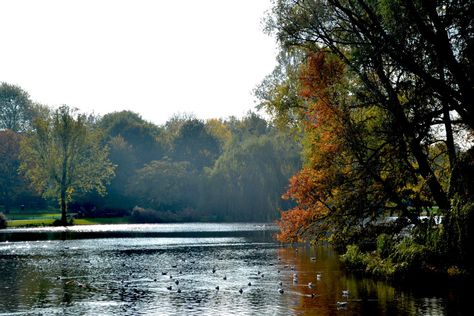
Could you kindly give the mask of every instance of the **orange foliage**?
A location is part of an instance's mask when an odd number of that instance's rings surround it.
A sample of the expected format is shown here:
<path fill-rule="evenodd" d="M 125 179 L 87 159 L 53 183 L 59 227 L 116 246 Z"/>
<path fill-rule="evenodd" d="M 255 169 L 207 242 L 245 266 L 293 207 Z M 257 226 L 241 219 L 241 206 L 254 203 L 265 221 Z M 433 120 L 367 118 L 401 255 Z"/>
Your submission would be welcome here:
<path fill-rule="evenodd" d="M 279 241 L 284 242 L 297 242 L 301 241 L 300 237 L 300 233 L 313 222 L 314 218 L 314 213 L 310 210 L 302 210 L 297 207 L 287 211 L 281 213 L 281 219 L 277 221 L 277 224 L 280 228 L 280 230 L 276 237 Z"/>
<path fill-rule="evenodd" d="M 296 201 L 297 207 L 282 213 L 281 218 L 277 223 L 280 228 L 280 232 L 277 236 L 278 240 L 285 242 L 299 241 L 304 230 L 317 220 L 327 215 L 330 210 L 331 197 L 337 189 L 335 185 L 336 179 L 344 170 L 339 163 L 343 148 L 343 135 L 344 131 L 343 114 L 337 104 L 334 103 L 337 85 L 341 83 L 344 72 L 344 64 L 326 52 L 322 51 L 308 56 L 307 63 L 301 68 L 300 77 L 300 96 L 307 101 L 306 119 L 303 123 L 309 154 L 307 158 L 307 166 L 290 179 L 289 188 L 283 197 L 287 199 L 292 199 Z"/>

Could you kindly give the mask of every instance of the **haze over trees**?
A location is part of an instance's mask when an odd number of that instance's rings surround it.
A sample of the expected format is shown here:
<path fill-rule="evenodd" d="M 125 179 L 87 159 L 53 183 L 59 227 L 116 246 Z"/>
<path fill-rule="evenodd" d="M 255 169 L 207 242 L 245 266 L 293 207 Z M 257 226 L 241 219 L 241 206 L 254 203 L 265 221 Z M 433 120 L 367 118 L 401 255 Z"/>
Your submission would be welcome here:
<path fill-rule="evenodd" d="M 2 83 L 2 87 L 11 87 L 28 101 L 23 109 L 29 113 L 15 131 L 4 127 L 0 132 L 0 170 L 2 177 L 0 181 L 0 203 L 6 210 L 24 205 L 26 209 L 34 208 L 59 207 L 62 213 L 61 222 L 67 224 L 68 216 L 95 217 L 131 216 L 131 220 L 138 222 L 200 221 L 267 221 L 277 219 L 280 210 L 293 204 L 280 198 L 286 189 L 288 179 L 300 166 L 300 147 L 295 138 L 287 136 L 256 114 L 250 113 L 241 119 L 236 118 L 201 120 L 189 115 L 174 116 L 165 124 L 161 126 L 150 123 L 133 111 L 123 111 L 106 114 L 102 117 L 80 113 L 66 105 L 55 110 L 31 102 L 27 93 L 15 86 Z M 46 203 L 39 203 L 39 196 L 45 198 Z"/>
<path fill-rule="evenodd" d="M 19 155 L 20 149 L 21 135 L 18 134 L 10 130 L 1 130 L 0 133 L 0 200 L 4 207 L 6 213 L 8 214 L 15 199 L 26 186 L 24 179 L 18 172 L 20 164 L 20 159 Z"/>
<path fill-rule="evenodd" d="M 267 20 L 267 30 L 278 38 L 281 49 L 278 68 L 262 82 L 257 91 L 262 106 L 272 113 L 277 122 L 303 131 L 305 165 L 292 179 L 286 196 L 296 202 L 296 207 L 282 214 L 280 240 L 293 241 L 304 239 L 331 240 L 340 250 L 348 246 L 347 257 L 359 262 L 358 268 L 392 274 L 413 268 L 426 269 L 431 265 L 441 269 L 471 271 L 474 261 L 472 247 L 474 218 L 472 181 L 474 164 L 471 137 L 474 126 L 472 118 L 474 83 L 473 73 L 474 5 L 471 1 L 275 1 Z M 377 241 L 377 255 L 366 256 L 359 250 Z M 411 238 L 402 238 L 407 229 L 411 232 Z M 396 215 L 395 220 L 386 221 L 388 215 Z M 379 259 L 375 264 L 370 257 Z"/>

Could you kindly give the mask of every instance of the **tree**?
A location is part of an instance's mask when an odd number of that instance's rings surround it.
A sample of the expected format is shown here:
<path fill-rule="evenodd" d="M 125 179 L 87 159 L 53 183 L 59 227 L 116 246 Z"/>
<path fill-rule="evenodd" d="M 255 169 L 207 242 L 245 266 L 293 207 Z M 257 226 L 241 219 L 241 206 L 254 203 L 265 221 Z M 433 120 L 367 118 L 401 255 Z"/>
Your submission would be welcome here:
<path fill-rule="evenodd" d="M 18 134 L 10 130 L 0 131 L 0 200 L 3 204 L 5 209 L 5 213 L 9 213 L 12 201 L 15 197 L 25 187 L 24 179 L 19 175 L 18 170 L 20 166 L 20 161 L 19 157 L 21 136 Z"/>
<path fill-rule="evenodd" d="M 172 142 L 172 156 L 175 161 L 189 161 L 196 169 L 200 171 L 205 167 L 212 166 L 220 153 L 220 149 L 219 139 L 208 131 L 205 124 L 201 121 L 196 119 L 188 119 L 180 127 L 178 133 Z"/>
<path fill-rule="evenodd" d="M 212 169 L 209 170 L 207 182 L 203 190 L 200 209 L 205 210 L 212 210 L 214 215 L 221 220 L 272 221 L 279 215 L 277 210 L 287 205 L 282 201 L 281 196 L 285 189 L 288 177 L 296 171 L 300 164 L 300 149 L 297 143 L 291 139 L 275 132 L 275 129 L 271 129 L 263 119 L 252 116 L 251 120 L 245 117 L 242 121 L 233 121 L 234 127 L 233 139 L 226 145 L 222 154 L 217 160 Z"/>
<path fill-rule="evenodd" d="M 291 181 L 287 196 L 297 201 L 297 207 L 282 215 L 280 238 L 289 241 L 301 238 L 336 238 L 344 245 L 361 242 L 370 234 L 371 242 L 381 231 L 395 236 L 404 227 L 415 226 L 413 235 L 423 244 L 435 247 L 438 252 L 443 242 L 448 261 L 468 262 L 463 256 L 466 251 L 453 252 L 453 235 L 458 244 L 467 245 L 472 238 L 468 225 L 472 216 L 472 197 L 458 187 L 459 174 L 469 175 L 470 157 L 461 153 L 469 144 L 467 137 L 474 129 L 472 101 L 473 89 L 473 1 L 382 1 L 350 0 L 308 1 L 276 0 L 267 24 L 268 30 L 277 36 L 283 52 L 298 57 L 282 59 L 283 66 L 261 85 L 259 95 L 264 97 L 262 105 L 271 113 L 294 118 L 304 135 L 305 166 Z M 444 214 L 443 227 L 424 223 L 420 219 L 421 212 Z M 380 219 L 393 212 L 398 215 L 399 221 L 393 224 L 381 223 Z"/>
<path fill-rule="evenodd" d="M 399 128 L 400 136 L 404 138 L 419 166 L 419 173 L 425 179 L 438 206 L 445 210 L 449 209 L 449 196 L 437 179 L 429 163 L 424 144 L 434 139 L 430 129 L 436 125 L 445 124 L 446 142 L 452 168 L 456 160 L 451 116 L 455 114 L 472 129 L 474 125 L 471 102 L 473 93 L 473 71 L 460 71 L 472 69 L 472 26 L 473 16 L 465 13 L 474 11 L 473 3 L 463 1 L 444 2 L 352 1 L 276 1 L 274 13 L 269 20 L 269 28 L 275 32 L 283 45 L 288 46 L 296 45 L 314 49 L 318 45 L 322 45 L 340 58 L 358 78 L 364 91 L 359 91 L 359 95 L 364 97 L 365 101 L 377 103 L 389 109 Z"/>
<path fill-rule="evenodd" d="M 196 173 L 189 162 L 175 162 L 165 159 L 150 162 L 142 168 L 137 170 L 130 187 L 130 193 L 137 197 L 142 206 L 151 207 L 160 211 L 180 211 L 186 208 L 194 208 L 197 200 L 198 193 L 196 177 Z"/>
<path fill-rule="evenodd" d="M 119 136 L 130 145 L 135 157 L 136 165 L 132 166 L 135 168 L 139 168 L 151 161 L 161 159 L 163 152 L 162 145 L 156 140 L 161 133 L 161 129 L 157 126 L 142 119 L 142 117 L 136 113 L 129 111 L 122 111 L 107 114 L 100 120 L 99 125 L 104 131 L 107 141 L 110 141 L 115 137 Z"/>
<path fill-rule="evenodd" d="M 30 127 L 33 113 L 32 110 L 32 103 L 27 92 L 26 92 L 17 86 L 2 82 L 0 86 L 0 129 L 9 129 L 15 132 L 22 132 L 28 130 Z"/>
<path fill-rule="evenodd" d="M 105 186 L 114 175 L 115 166 L 108 160 L 108 147 L 101 144 L 101 134 L 86 124 L 87 116 L 82 114 L 77 114 L 76 111 L 66 106 L 62 106 L 58 109 L 47 119 L 38 118 L 34 123 L 34 132 L 22 142 L 20 155 L 22 163 L 20 168 L 29 179 L 34 187 L 45 197 L 58 198 L 61 210 L 61 221 L 63 225 L 67 225 L 67 205 L 78 192 L 87 192 L 95 190 L 101 194 L 105 194 Z"/>

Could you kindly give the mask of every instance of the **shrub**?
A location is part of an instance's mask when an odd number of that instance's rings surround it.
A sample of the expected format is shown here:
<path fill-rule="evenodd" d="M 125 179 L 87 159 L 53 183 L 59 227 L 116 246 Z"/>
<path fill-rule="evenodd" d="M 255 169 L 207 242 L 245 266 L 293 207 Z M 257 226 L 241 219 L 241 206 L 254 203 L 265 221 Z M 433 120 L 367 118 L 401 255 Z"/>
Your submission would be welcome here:
<path fill-rule="evenodd" d="M 421 268 L 425 266 L 425 261 L 430 257 L 430 253 L 429 248 L 425 246 L 417 243 L 411 238 L 405 238 L 394 246 L 394 250 L 390 257 L 391 257 L 394 262 L 406 264 L 409 267 L 415 269 Z"/>
<path fill-rule="evenodd" d="M 366 257 L 363 252 L 362 253 L 357 245 L 348 245 L 347 248 L 346 253 L 341 256 L 341 259 L 344 264 L 350 268 L 354 270 L 364 271 L 367 265 L 367 262 Z"/>
<path fill-rule="evenodd" d="M 377 238 L 376 243 L 377 251 L 381 258 L 386 258 L 392 253 L 393 247 L 393 241 L 391 237 L 389 235 L 385 234 L 380 234 Z"/>
<path fill-rule="evenodd" d="M 0 213 L 0 229 L 3 229 L 7 227 L 7 220 L 4 214 L 2 213 Z"/>

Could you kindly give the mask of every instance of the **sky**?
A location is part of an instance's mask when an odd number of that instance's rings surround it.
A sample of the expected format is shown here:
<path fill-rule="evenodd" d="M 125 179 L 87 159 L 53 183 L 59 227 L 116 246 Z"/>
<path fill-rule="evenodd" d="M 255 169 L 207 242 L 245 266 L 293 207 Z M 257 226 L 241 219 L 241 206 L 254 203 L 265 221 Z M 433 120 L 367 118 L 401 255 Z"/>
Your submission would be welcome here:
<path fill-rule="evenodd" d="M 215 118 L 224 118 L 232 115 L 240 117 L 250 110 L 254 110 L 256 103 L 252 91 L 275 66 L 277 50 L 275 40 L 263 32 L 262 20 L 270 6 L 270 0 L 182 0 L 178 1 L 150 0 L 83 0 L 79 1 L 57 0 L 1 0 L 0 5 L 0 81 L 18 85 L 30 94 L 33 101 L 55 107 L 65 104 L 78 108 L 83 112 L 92 112 L 101 115 L 115 111 L 130 110 L 141 114 L 144 119 L 161 125 L 174 114 L 193 114 L 200 119 Z"/>

